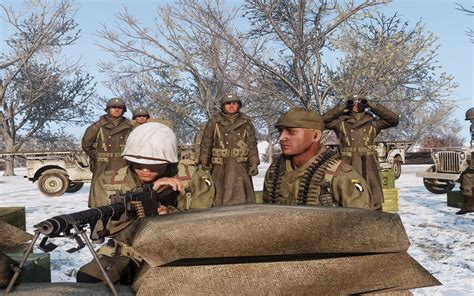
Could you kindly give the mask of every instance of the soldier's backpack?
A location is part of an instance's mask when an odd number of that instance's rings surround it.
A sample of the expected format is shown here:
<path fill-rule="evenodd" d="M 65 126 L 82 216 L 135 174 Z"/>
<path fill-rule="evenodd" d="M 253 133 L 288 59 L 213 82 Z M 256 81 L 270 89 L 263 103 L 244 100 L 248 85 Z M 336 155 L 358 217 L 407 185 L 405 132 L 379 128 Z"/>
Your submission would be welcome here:
<path fill-rule="evenodd" d="M 182 159 L 178 165 L 178 176 L 185 187 L 184 193 L 181 193 L 178 200 L 178 209 L 184 211 L 192 209 L 196 209 L 209 208 L 214 206 L 215 191 L 215 187 L 210 174 L 206 171 L 198 168 L 195 162 L 189 159 Z"/>

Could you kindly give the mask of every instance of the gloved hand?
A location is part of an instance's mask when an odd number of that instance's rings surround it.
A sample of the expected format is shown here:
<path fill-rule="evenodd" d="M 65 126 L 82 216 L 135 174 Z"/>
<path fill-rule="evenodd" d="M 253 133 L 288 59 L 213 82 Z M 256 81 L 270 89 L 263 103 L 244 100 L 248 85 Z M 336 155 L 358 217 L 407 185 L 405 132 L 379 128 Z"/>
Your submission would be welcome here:
<path fill-rule="evenodd" d="M 258 168 L 256 164 L 251 164 L 253 165 L 250 165 L 249 171 L 249 175 L 251 176 L 255 176 L 258 175 Z"/>

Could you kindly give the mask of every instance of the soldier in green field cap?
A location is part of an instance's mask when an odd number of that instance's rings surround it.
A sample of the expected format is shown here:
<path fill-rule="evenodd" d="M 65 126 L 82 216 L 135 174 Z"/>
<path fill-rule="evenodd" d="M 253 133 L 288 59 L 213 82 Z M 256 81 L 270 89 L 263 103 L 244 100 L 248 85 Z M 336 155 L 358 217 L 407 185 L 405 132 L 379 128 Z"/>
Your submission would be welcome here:
<path fill-rule="evenodd" d="M 336 153 L 327 149 L 320 143 L 324 126 L 322 117 L 314 112 L 299 108 L 293 108 L 280 117 L 275 126 L 279 131 L 280 135 L 279 139 L 282 152 L 273 162 L 267 172 L 264 183 L 263 198 L 266 203 L 289 205 L 307 205 L 339 207 L 371 208 L 371 196 L 365 181 L 354 169 L 337 158 Z"/>

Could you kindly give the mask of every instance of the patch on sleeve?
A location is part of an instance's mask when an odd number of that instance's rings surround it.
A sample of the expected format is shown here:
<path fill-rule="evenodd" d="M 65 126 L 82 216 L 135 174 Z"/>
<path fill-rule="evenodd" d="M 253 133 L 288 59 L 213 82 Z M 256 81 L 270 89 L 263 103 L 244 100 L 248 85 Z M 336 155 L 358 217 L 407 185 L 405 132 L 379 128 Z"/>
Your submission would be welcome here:
<path fill-rule="evenodd" d="M 354 186 L 359 192 L 363 192 L 364 190 L 363 186 L 362 185 L 359 180 L 353 179 L 351 181 Z"/>

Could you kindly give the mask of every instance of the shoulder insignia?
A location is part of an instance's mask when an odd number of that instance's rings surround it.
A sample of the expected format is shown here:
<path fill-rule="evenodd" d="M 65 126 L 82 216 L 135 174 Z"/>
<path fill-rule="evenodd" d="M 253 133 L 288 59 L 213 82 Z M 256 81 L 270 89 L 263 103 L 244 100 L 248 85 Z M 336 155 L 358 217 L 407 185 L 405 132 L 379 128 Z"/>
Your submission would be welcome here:
<path fill-rule="evenodd" d="M 353 179 L 351 181 L 354 186 L 359 192 L 363 192 L 364 190 L 363 186 L 362 185 L 359 180 Z"/>

